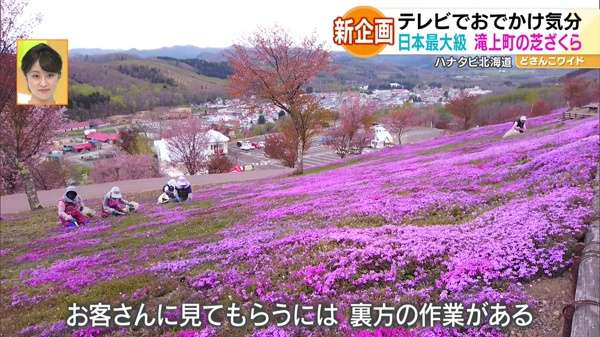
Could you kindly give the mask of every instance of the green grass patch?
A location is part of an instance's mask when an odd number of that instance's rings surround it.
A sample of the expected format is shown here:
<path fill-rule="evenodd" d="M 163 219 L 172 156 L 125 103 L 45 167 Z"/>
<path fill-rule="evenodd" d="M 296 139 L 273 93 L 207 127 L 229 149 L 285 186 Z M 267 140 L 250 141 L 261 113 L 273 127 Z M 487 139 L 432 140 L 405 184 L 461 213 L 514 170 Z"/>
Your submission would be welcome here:
<path fill-rule="evenodd" d="M 172 209 L 180 208 L 184 210 L 195 209 L 199 208 L 204 209 L 209 208 L 214 204 L 213 200 L 206 199 L 204 200 L 194 200 L 190 202 L 174 203 L 168 203 L 162 206 L 167 208 Z"/>
<path fill-rule="evenodd" d="M 52 231 L 58 228 L 56 208 L 45 208 L 40 210 L 26 212 L 18 215 L 16 219 L 12 220 L 4 220 L 0 221 L 0 242 L 2 249 L 10 248 L 14 248 L 27 243 L 31 242 L 32 238 L 37 239 L 42 239 L 52 233 Z"/>
<path fill-rule="evenodd" d="M 223 213 L 207 216 L 199 216 L 189 220 L 185 223 L 178 225 L 169 227 L 159 239 L 162 242 L 166 242 L 186 239 L 209 238 L 214 237 L 215 234 L 221 230 L 230 226 L 244 218 L 239 213 L 233 212 L 228 213 Z"/>
<path fill-rule="evenodd" d="M 112 232 L 120 232 L 125 230 L 133 226 L 142 224 L 147 222 L 151 220 L 145 215 L 140 213 L 135 213 L 120 217 L 113 217 L 112 228 Z"/>
<path fill-rule="evenodd" d="M 349 217 L 342 220 L 336 225 L 339 227 L 362 228 L 379 227 L 387 224 L 387 220 L 382 216 L 352 216 L 354 217 Z"/>
<path fill-rule="evenodd" d="M 428 155 L 432 155 L 451 151 L 456 150 L 466 145 L 468 143 L 450 143 L 452 144 L 448 144 L 432 148 L 428 150 L 422 151 L 418 154 L 427 156 Z"/>
<path fill-rule="evenodd" d="M 403 221 L 406 223 L 419 226 L 434 225 L 456 224 L 461 223 L 465 221 L 470 218 L 470 213 L 464 210 L 458 206 L 454 206 L 447 210 L 437 209 L 425 212 L 410 219 Z"/>
<path fill-rule="evenodd" d="M 477 167 L 479 167 L 484 164 L 490 161 L 489 160 L 488 158 L 487 158 L 483 158 L 485 159 L 478 159 L 470 161 L 469 162 L 470 165 Z"/>
<path fill-rule="evenodd" d="M 516 160 L 514 164 L 517 165 L 523 165 L 530 161 L 530 158 L 526 155 L 525 155 Z"/>

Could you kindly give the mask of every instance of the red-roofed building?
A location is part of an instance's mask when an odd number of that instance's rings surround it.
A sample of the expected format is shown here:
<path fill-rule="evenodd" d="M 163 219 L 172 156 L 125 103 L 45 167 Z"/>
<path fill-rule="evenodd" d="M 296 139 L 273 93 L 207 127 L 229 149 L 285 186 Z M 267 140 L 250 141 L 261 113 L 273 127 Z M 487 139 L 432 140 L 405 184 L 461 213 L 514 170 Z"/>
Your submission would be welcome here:
<path fill-rule="evenodd" d="M 91 151 L 95 149 L 97 147 L 93 144 L 89 143 L 80 143 L 82 144 L 77 144 L 73 146 L 73 150 L 76 152 Z"/>
<path fill-rule="evenodd" d="M 94 133 L 90 133 L 85 137 L 89 140 L 91 140 L 106 143 L 113 143 L 120 139 L 118 134 L 117 134 L 98 132 L 92 132 Z"/>

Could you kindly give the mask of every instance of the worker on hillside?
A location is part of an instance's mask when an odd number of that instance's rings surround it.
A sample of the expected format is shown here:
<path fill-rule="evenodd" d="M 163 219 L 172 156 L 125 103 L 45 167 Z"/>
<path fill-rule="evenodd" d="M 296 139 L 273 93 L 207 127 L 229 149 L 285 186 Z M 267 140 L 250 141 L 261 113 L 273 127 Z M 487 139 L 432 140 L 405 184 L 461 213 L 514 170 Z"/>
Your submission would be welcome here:
<path fill-rule="evenodd" d="M 65 193 L 58 203 L 58 212 L 59 222 L 64 226 L 68 228 L 75 228 L 88 223 L 90 217 L 94 216 L 95 212 L 91 209 L 85 206 L 82 200 L 76 191 L 76 186 L 68 186 L 65 191 Z"/>
<path fill-rule="evenodd" d="M 178 177 L 176 184 L 176 193 L 178 201 L 181 202 L 189 200 L 191 201 L 192 199 L 192 188 L 190 182 L 185 178 L 186 177 L 182 175 Z"/>
<path fill-rule="evenodd" d="M 122 195 L 119 187 L 115 186 L 104 196 L 103 203 L 102 212 L 102 216 L 105 217 L 112 215 L 118 216 L 119 215 L 125 215 L 129 213 L 135 212 L 138 208 L 139 204 L 133 201 L 129 201 L 124 199 Z"/>
<path fill-rule="evenodd" d="M 521 134 L 525 132 L 526 130 L 526 123 L 527 119 L 526 116 L 521 116 L 520 118 L 515 121 L 511 127 L 511 129 L 506 132 L 503 137 L 504 138 L 505 138 Z"/>
<path fill-rule="evenodd" d="M 173 201 L 177 201 L 177 198 L 176 183 L 175 179 L 171 179 L 163 186 L 162 193 L 159 197 L 157 202 L 158 204 L 162 204 L 167 203 Z"/>

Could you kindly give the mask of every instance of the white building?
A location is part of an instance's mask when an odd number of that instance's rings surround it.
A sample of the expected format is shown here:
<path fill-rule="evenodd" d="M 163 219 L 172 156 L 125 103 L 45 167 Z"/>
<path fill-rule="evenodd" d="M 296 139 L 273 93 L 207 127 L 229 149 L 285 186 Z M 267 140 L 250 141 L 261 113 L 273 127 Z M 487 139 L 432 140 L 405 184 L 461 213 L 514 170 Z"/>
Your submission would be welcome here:
<path fill-rule="evenodd" d="M 481 95 L 485 95 L 493 92 L 490 90 L 486 90 L 482 89 L 478 86 L 476 86 L 472 88 L 465 88 L 465 92 L 470 95 L 476 96 Z"/>
<path fill-rule="evenodd" d="M 176 176 L 181 174 L 180 170 L 172 164 L 172 155 L 169 150 L 168 144 L 166 139 L 161 139 L 153 141 L 153 147 L 160 164 L 161 171 L 171 176 Z M 228 154 L 228 143 L 230 139 L 226 136 L 219 132 L 211 129 L 207 131 L 205 135 L 207 145 L 203 155 L 209 156 L 221 152 L 219 153 Z"/>
<path fill-rule="evenodd" d="M 393 144 L 393 138 L 389 131 L 388 131 L 381 125 L 375 125 L 371 128 L 373 131 L 374 135 L 371 141 L 371 147 L 377 149 L 384 148 L 385 146 Z"/>
<path fill-rule="evenodd" d="M 220 152 L 224 154 L 228 154 L 228 143 L 230 138 L 219 132 L 211 129 L 206 132 L 206 136 L 209 146 L 209 155 L 215 154 Z"/>

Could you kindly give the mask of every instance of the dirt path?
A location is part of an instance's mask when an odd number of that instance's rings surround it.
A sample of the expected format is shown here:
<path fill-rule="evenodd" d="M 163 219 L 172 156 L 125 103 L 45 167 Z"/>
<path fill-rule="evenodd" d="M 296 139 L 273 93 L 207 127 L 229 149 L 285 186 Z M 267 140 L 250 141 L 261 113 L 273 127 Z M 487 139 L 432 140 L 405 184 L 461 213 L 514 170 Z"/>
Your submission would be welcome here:
<path fill-rule="evenodd" d="M 101 198 L 113 186 L 119 186 L 124 194 L 145 192 L 152 191 L 159 191 L 165 183 L 167 178 L 156 178 L 136 180 L 129 180 L 107 183 L 78 186 L 79 193 L 87 199 Z M 250 171 L 239 173 L 231 173 L 204 175 L 188 177 L 189 181 L 196 186 L 234 182 L 238 182 L 280 176 L 291 173 L 292 169 L 279 168 L 281 169 L 266 169 Z M 0 214 L 7 214 L 16 213 L 29 210 L 27 199 L 24 193 L 9 195 L 0 197 Z M 50 190 L 38 191 L 38 195 L 41 203 L 44 207 L 55 206 L 58 200 L 64 194 L 64 188 Z"/>

